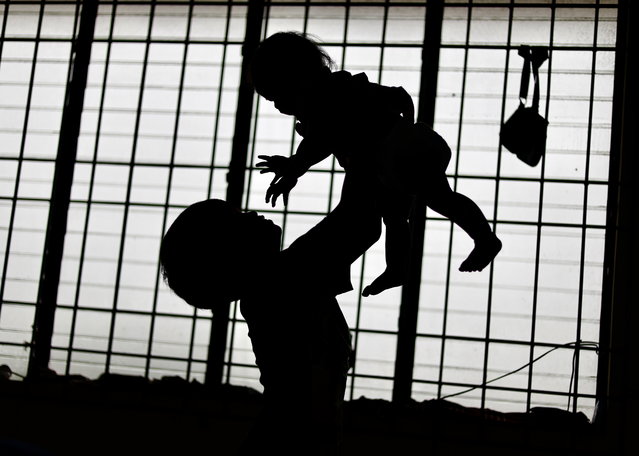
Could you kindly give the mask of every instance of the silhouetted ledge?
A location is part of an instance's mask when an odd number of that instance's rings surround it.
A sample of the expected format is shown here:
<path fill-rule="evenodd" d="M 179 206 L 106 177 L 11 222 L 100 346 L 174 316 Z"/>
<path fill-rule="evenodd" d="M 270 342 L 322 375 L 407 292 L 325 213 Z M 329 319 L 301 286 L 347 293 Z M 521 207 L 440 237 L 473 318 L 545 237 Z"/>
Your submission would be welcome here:
<path fill-rule="evenodd" d="M 188 454 L 193 451 L 207 450 L 207 455 L 232 455 L 261 407 L 262 394 L 251 388 L 223 384 L 214 388 L 175 377 L 166 377 L 160 380 L 148 380 L 142 377 L 107 374 L 94 381 L 80 376 L 59 376 L 51 373 L 36 381 L 0 380 L 0 403 L 2 407 L 0 426 L 0 449 L 3 441 L 22 442 L 40 447 L 54 456 L 112 454 Z M 422 455 L 455 455 L 469 452 L 473 455 L 605 455 L 605 443 L 597 430 L 584 415 L 550 408 L 537 408 L 528 413 L 504 413 L 491 410 L 465 407 L 449 401 L 435 400 L 397 404 L 388 401 L 362 398 L 344 403 L 344 455 L 401 455 L 418 453 Z"/>

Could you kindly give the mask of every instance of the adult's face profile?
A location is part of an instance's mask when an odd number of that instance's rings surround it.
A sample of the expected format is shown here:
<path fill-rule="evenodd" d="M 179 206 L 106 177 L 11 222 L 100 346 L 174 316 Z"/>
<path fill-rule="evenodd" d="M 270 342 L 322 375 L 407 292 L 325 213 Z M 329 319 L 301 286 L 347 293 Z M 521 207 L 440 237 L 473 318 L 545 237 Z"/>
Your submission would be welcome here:
<path fill-rule="evenodd" d="M 237 244 L 239 249 L 248 257 L 255 257 L 264 254 L 268 255 L 279 251 L 281 236 L 281 228 L 272 221 L 253 211 L 248 212 L 237 212 L 234 225 L 237 230 L 234 234 L 234 238 L 233 242 Z"/>
<path fill-rule="evenodd" d="M 190 304 L 199 308 L 215 308 L 217 304 L 238 299 L 245 293 L 258 269 L 264 267 L 279 252 L 281 229 L 271 221 L 253 212 L 243 213 L 225 201 L 212 199 L 195 203 L 183 211 L 172 224 L 163 239 L 160 256 L 165 281 L 174 292 Z"/>

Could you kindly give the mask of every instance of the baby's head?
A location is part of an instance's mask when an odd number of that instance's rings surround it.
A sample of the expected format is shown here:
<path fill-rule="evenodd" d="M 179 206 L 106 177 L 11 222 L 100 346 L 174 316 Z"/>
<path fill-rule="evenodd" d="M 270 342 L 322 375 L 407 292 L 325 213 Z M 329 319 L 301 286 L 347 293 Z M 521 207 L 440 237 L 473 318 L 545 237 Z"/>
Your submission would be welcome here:
<path fill-rule="evenodd" d="M 334 63 L 325 51 L 319 46 L 317 42 L 298 32 L 279 32 L 265 39 L 258 47 L 253 57 L 251 67 L 251 79 L 257 93 L 270 101 L 274 101 L 277 109 L 286 114 L 296 115 L 295 109 L 296 97 L 300 97 L 300 92 L 306 90 L 316 81 L 331 71 Z"/>
<path fill-rule="evenodd" d="M 256 268 L 260 268 L 279 251 L 281 231 L 276 225 L 253 212 L 242 213 L 224 200 L 209 199 L 194 204 L 185 209 L 176 219 L 163 237 L 160 252 L 160 261 L 163 278 L 169 287 L 180 297 L 194 307 L 215 310 L 218 306 L 242 297 L 254 278 Z"/>

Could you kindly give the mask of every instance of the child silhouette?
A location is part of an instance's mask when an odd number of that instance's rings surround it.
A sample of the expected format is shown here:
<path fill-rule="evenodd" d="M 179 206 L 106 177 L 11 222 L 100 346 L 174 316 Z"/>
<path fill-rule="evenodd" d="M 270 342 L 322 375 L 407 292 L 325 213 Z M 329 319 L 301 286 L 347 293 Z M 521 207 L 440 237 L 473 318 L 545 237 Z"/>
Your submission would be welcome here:
<path fill-rule="evenodd" d="M 479 208 L 471 199 L 451 189 L 445 172 L 451 157 L 451 151 L 444 139 L 424 123 L 414 123 L 414 107 L 410 95 L 401 87 L 389 87 L 369 82 L 365 73 L 353 75 L 345 71 L 332 71 L 333 63 L 329 56 L 316 42 L 297 32 L 279 32 L 264 40 L 257 49 L 252 61 L 251 76 L 256 92 L 273 103 L 281 113 L 297 117 L 296 130 L 303 138 L 295 153 L 290 157 L 260 155 L 257 165 L 263 173 L 273 172 L 274 178 L 266 193 L 266 202 L 275 205 L 279 195 L 287 205 L 289 194 L 301 176 L 312 166 L 333 154 L 346 173 L 342 199 L 343 204 L 357 204 L 362 201 L 351 197 L 348 188 L 359 188 L 358 195 L 364 193 L 375 200 L 374 207 L 386 226 L 385 252 L 387 269 L 362 291 L 364 296 L 373 295 L 404 283 L 410 246 L 409 211 L 412 199 L 417 197 L 429 207 L 461 227 L 475 242 L 474 248 L 460 266 L 459 271 L 481 271 L 495 258 L 502 245 Z"/>

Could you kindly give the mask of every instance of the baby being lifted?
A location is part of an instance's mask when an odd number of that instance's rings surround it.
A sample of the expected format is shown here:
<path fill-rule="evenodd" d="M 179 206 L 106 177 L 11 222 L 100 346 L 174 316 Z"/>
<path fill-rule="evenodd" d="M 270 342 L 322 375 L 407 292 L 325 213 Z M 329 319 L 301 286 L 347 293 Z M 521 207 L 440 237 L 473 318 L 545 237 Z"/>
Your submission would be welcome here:
<path fill-rule="evenodd" d="M 340 205 L 361 204 L 366 199 L 366 204 L 382 218 L 386 227 L 386 270 L 362 291 L 365 297 L 405 283 L 410 245 L 409 214 L 412 200 L 416 198 L 463 229 L 474 241 L 475 247 L 459 267 L 460 271 L 481 271 L 493 260 L 502 246 L 478 206 L 467 197 L 451 189 L 445 172 L 452 154 L 445 140 L 424 123 L 414 123 L 414 107 L 410 96 L 402 87 L 389 87 L 369 82 L 364 73 L 353 75 L 344 71 L 332 72 L 333 61 L 318 44 L 301 34 L 293 32 L 283 32 L 270 36 L 259 45 L 252 62 L 251 75 L 256 92 L 273 103 L 281 113 L 296 116 L 296 130 L 303 138 L 295 154 L 290 157 L 260 155 L 262 172 L 273 172 L 275 176 L 266 194 L 266 200 L 274 206 L 279 195 L 287 205 L 289 193 L 299 178 L 312 166 L 333 154 L 346 173 Z"/>

